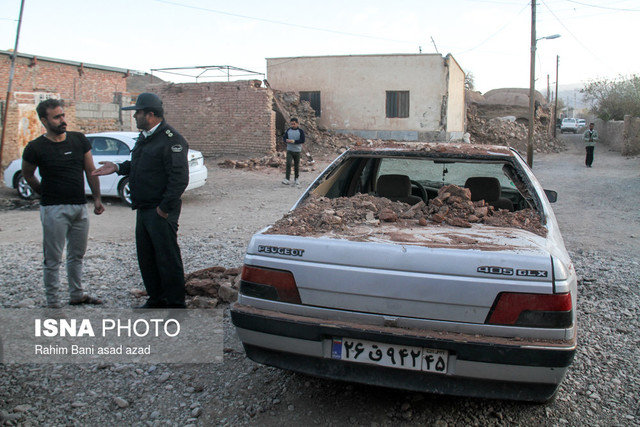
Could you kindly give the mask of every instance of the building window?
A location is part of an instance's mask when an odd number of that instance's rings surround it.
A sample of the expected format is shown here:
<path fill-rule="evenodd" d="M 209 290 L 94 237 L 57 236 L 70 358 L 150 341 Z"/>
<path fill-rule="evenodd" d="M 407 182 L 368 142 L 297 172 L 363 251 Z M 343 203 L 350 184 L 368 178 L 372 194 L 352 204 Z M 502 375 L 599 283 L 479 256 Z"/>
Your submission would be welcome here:
<path fill-rule="evenodd" d="M 409 117 L 409 91 L 386 91 L 386 118 L 405 118 Z"/>
<path fill-rule="evenodd" d="M 321 98 L 320 91 L 300 91 L 300 101 L 308 101 L 315 112 L 316 117 L 321 117 Z"/>

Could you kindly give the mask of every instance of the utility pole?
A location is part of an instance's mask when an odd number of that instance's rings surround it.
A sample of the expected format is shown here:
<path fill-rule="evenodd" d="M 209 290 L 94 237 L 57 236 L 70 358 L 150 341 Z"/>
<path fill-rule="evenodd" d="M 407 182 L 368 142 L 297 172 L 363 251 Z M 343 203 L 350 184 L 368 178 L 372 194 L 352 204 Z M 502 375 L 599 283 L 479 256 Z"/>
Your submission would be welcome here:
<path fill-rule="evenodd" d="M 18 52 L 18 44 L 24 6 L 24 0 L 22 0 L 19 15 L 18 25 L 17 30 L 14 50 L 11 56 L 11 62 L 10 73 L 8 82 L 5 106 L 2 124 L 2 132 L 0 138 L 0 169 L 2 164 L 2 154 L 4 146 L 5 137 L 5 133 L 7 125 L 9 104 L 11 91 L 15 68 L 15 60 L 17 56 Z"/>
<path fill-rule="evenodd" d="M 549 103 L 550 101 L 550 77 L 548 73 L 547 76 L 547 91 L 546 102 Z"/>
<path fill-rule="evenodd" d="M 557 55 L 556 71 L 555 92 L 555 99 L 554 114 L 553 133 L 554 139 L 556 136 L 557 128 L 556 121 L 557 123 L 557 118 L 558 96 L 558 79 L 559 59 L 559 55 Z"/>
<path fill-rule="evenodd" d="M 530 58 L 530 82 L 529 105 L 529 119 L 528 130 L 527 153 L 527 163 L 531 169 L 533 165 L 533 145 L 534 131 L 535 109 L 535 61 L 536 39 L 536 0 L 532 0 L 531 5 L 531 35 Z"/>

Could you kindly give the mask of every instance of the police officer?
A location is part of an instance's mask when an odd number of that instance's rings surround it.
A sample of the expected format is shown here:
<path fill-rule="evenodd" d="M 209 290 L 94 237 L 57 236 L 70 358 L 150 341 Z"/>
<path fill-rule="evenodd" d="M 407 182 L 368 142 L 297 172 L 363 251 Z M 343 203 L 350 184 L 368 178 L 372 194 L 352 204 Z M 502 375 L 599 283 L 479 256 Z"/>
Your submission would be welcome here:
<path fill-rule="evenodd" d="M 163 108 L 161 99 L 153 93 L 142 93 L 138 97 L 135 105 L 122 108 L 124 110 L 135 110 L 134 118 L 138 127 L 141 131 L 137 142 L 132 151 L 131 160 L 118 164 L 110 162 L 99 162 L 104 165 L 94 171 L 93 175 L 106 175 L 116 172 L 120 175 L 128 175 L 132 205 L 132 209 L 137 210 L 136 223 L 136 244 L 139 266 L 148 297 L 146 303 L 138 308 L 185 308 L 184 270 L 177 239 L 178 221 L 181 210 L 181 196 L 189 182 L 188 157 L 188 145 L 185 139 L 172 127 L 167 124 L 163 117 Z"/>

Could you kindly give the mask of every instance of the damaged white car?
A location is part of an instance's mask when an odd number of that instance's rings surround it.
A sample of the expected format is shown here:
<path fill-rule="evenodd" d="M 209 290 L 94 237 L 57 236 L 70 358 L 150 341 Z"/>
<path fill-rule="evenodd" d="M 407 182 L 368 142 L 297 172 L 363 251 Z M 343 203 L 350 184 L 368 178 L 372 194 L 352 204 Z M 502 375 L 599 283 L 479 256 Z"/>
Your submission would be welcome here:
<path fill-rule="evenodd" d="M 557 194 L 543 190 L 521 156 L 512 149 L 498 146 L 424 143 L 390 144 L 352 148 L 339 157 L 315 180 L 285 217 L 253 236 L 245 255 L 239 299 L 231 308 L 232 320 L 249 358 L 260 363 L 327 378 L 433 393 L 544 402 L 555 396 L 576 352 L 576 276 L 550 205 Z"/>

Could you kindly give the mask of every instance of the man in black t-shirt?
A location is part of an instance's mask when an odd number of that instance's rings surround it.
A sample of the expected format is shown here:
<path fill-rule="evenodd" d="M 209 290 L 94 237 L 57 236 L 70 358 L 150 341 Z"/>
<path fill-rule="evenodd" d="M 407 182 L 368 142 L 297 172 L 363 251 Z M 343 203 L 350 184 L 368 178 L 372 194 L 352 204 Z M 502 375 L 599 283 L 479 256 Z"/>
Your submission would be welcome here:
<path fill-rule="evenodd" d="M 81 282 L 82 274 L 82 264 L 88 241 L 89 221 L 86 203 L 83 173 L 86 177 L 93 195 L 95 215 L 104 213 L 98 178 L 90 173 L 95 169 L 91 151 L 91 144 L 83 134 L 76 132 L 68 132 L 62 102 L 55 99 L 48 99 L 38 104 L 37 113 L 47 133 L 32 141 L 26 146 L 23 153 L 22 174 L 34 191 L 41 195 L 40 215 L 43 229 L 44 283 L 47 306 L 51 308 L 61 307 L 58 297 L 58 290 L 60 283 L 59 273 L 65 242 L 67 243 L 67 253 L 66 264 L 71 305 L 88 304 L 102 304 L 101 300 L 84 293 Z M 34 174 L 38 167 L 42 183 Z"/>

